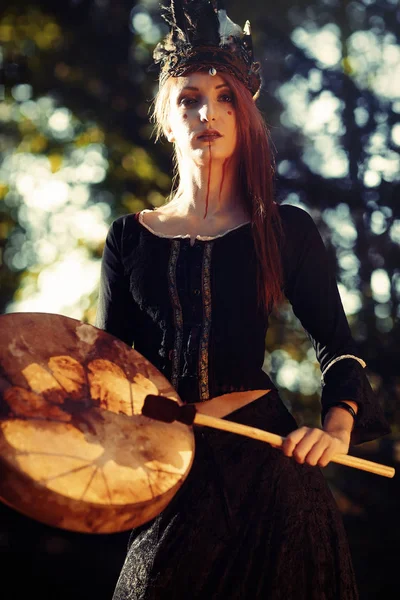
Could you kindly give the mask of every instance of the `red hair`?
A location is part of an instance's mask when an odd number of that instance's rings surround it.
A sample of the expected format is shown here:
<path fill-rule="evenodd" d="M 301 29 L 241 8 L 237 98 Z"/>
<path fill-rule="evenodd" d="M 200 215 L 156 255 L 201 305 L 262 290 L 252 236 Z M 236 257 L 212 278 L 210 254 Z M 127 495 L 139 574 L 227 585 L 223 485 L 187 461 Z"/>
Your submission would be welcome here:
<path fill-rule="evenodd" d="M 277 207 L 273 195 L 274 161 L 270 146 L 268 128 L 250 92 L 234 77 L 227 73 L 221 74 L 233 93 L 237 127 L 238 184 L 240 188 L 244 204 L 251 217 L 253 239 L 258 261 L 258 270 L 257 285 L 259 306 L 264 308 L 268 312 L 283 299 L 282 284 L 283 280 L 280 247 L 279 241 L 282 237 L 282 229 Z M 165 132 L 165 126 L 168 121 L 169 105 L 169 94 L 174 78 L 169 78 L 159 91 L 155 100 L 153 118 L 156 124 L 156 140 Z M 176 189 L 177 159 L 174 155 L 175 176 L 172 193 Z"/>

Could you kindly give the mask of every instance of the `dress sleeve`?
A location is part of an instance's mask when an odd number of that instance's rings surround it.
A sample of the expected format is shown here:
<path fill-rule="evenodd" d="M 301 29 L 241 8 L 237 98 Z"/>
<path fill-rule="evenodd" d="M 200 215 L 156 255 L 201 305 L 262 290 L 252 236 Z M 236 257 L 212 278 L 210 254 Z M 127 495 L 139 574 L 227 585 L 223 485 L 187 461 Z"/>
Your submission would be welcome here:
<path fill-rule="evenodd" d="M 135 307 L 133 298 L 129 288 L 129 280 L 124 271 L 123 260 L 123 237 L 124 221 L 122 217 L 113 222 L 108 232 L 102 256 L 99 294 L 95 326 L 117 337 L 130 346 L 134 343 L 134 321 Z"/>
<path fill-rule="evenodd" d="M 297 207 L 289 206 L 281 206 L 281 213 L 284 235 L 283 263 L 285 294 L 292 306 L 294 312 L 305 329 L 313 345 L 322 373 L 322 424 L 330 407 L 336 402 L 343 400 L 351 400 L 358 404 L 358 414 L 351 438 L 351 445 L 362 443 L 390 433 L 390 428 L 377 397 L 371 387 L 366 374 L 364 361 L 358 356 L 356 348 L 341 301 L 334 272 L 323 241 L 313 220 L 307 212 Z"/>

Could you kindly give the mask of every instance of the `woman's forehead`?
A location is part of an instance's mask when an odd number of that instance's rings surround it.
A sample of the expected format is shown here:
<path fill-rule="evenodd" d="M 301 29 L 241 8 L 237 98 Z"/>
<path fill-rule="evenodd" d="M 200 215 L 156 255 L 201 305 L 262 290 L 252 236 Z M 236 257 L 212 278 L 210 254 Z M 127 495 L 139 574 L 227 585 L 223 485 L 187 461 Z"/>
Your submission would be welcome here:
<path fill-rule="evenodd" d="M 187 75 L 175 78 L 173 87 L 178 93 L 185 88 L 189 89 L 202 91 L 207 90 L 208 92 L 213 89 L 217 90 L 228 85 L 225 80 L 221 75 L 217 74 L 213 76 L 206 72 L 195 72 Z"/>

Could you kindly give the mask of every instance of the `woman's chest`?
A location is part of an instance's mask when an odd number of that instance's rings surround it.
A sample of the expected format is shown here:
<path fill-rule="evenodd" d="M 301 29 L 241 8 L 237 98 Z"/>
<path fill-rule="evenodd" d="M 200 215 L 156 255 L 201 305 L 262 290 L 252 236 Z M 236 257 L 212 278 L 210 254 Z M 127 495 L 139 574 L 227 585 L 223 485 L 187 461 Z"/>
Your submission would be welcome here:
<path fill-rule="evenodd" d="M 248 311 L 255 311 L 257 304 L 257 262 L 251 235 L 231 235 L 229 240 L 223 238 L 209 241 L 197 240 L 192 246 L 189 239 L 165 239 L 149 237 L 145 234 L 131 256 L 128 255 L 125 261 L 125 272 L 129 280 L 130 290 L 135 301 L 143 308 L 161 306 L 175 310 L 191 309 L 200 315 L 207 313 L 211 308 L 221 314 L 222 319 L 231 319 L 238 315 L 243 319 Z"/>

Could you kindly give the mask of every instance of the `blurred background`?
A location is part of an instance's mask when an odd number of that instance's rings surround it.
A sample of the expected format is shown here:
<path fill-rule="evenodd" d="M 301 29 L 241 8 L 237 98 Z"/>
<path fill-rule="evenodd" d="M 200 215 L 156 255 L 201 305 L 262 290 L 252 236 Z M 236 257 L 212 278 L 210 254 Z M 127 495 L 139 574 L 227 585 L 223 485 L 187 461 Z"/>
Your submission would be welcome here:
<path fill-rule="evenodd" d="M 25 311 L 57 313 L 94 324 L 102 250 L 108 226 L 119 215 L 161 205 L 171 189 L 171 150 L 168 142 L 155 144 L 148 113 L 157 87 L 156 74 L 148 71 L 154 46 L 167 31 L 160 19 L 157 1 L 95 0 L 1 0 L 0 15 L 0 313 Z M 242 26 L 247 18 L 252 22 L 256 58 L 261 61 L 264 84 L 259 105 L 271 130 L 276 156 L 276 201 L 300 206 L 312 215 L 324 239 L 337 277 L 344 307 L 361 357 L 367 362 L 369 379 L 390 423 L 392 434 L 352 449 L 351 454 L 400 468 L 400 153 L 400 10 L 398 0 L 305 0 L 273 2 L 229 0 L 228 15 Z M 7 600 L 22 600 L 28 593 L 44 599 L 63 598 L 109 600 L 125 555 L 128 533 L 92 536 L 54 529 L 33 521 L 0 503 L 0 581 Z M 345 520 L 362 600 L 399 598 L 397 571 L 400 558 L 400 474 L 390 479 L 331 464 L 323 470 Z M 299 424 L 320 425 L 320 369 L 308 339 L 288 305 L 284 305 L 272 316 L 266 343 L 265 369 L 270 373 Z"/>

